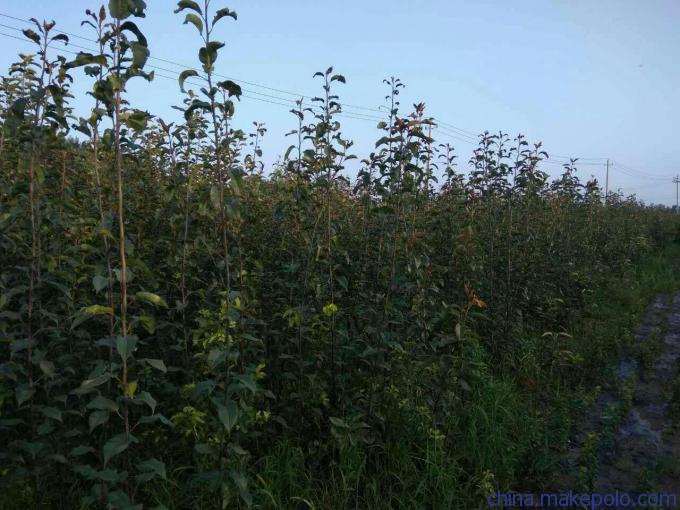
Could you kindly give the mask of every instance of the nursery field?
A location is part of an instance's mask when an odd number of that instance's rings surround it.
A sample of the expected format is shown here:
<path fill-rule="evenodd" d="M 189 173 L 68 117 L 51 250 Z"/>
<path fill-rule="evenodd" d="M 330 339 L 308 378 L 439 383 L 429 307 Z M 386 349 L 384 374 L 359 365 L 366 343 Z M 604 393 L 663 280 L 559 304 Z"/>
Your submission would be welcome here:
<path fill-rule="evenodd" d="M 604 389 L 625 400 L 611 421 L 624 419 L 635 383 L 617 384 L 615 373 L 621 357 L 632 356 L 648 369 L 662 350 L 636 348 L 634 330 L 654 297 L 680 290 L 680 217 L 672 209 L 605 192 L 596 181 L 580 178 L 577 159 L 565 164 L 560 176 L 551 180 L 542 165 L 550 155 L 521 135 L 482 133 L 471 155 L 432 140 L 425 104 L 400 105 L 401 83 L 396 77 L 384 80 L 388 118 L 376 126 L 375 151 L 359 156 L 343 132 L 340 94 L 348 79 L 330 67 L 313 76 L 319 95 L 290 112 L 290 148 L 272 165 L 264 164 L 260 145 L 265 125 L 238 119 L 239 83 L 219 78 L 220 55 L 237 13 L 207 0 L 178 2 L 175 28 L 195 34 L 196 66 L 181 73 L 176 89 L 181 121 L 168 122 L 127 100 L 127 84 L 155 78 L 146 66 L 154 43 L 143 35 L 144 1 L 111 0 L 105 8 L 83 14 L 83 31 L 98 42 L 98 52 L 64 52 L 68 38 L 51 22 L 36 21 L 22 36 L 35 43 L 0 80 L 0 508 L 225 509 L 485 509 L 489 495 L 505 490 L 540 491 L 564 483 L 584 492 L 597 486 L 597 435 L 582 433 L 590 408 Z M 75 114 L 73 81 L 91 83 L 90 112 Z M 575 454 L 572 441 L 582 437 L 585 445 Z"/>

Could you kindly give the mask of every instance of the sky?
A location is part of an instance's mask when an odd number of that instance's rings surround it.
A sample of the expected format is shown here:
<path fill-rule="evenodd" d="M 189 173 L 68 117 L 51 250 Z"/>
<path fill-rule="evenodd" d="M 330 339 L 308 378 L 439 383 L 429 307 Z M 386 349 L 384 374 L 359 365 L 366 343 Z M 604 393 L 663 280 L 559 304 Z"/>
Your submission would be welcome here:
<path fill-rule="evenodd" d="M 238 21 L 226 18 L 219 24 L 214 37 L 226 43 L 216 65 L 216 73 L 240 82 L 246 94 L 236 106 L 235 125 L 248 131 L 253 121 L 264 122 L 268 130 L 262 144 L 265 162 L 273 163 L 293 141 L 283 135 L 297 126 L 290 103 L 301 95 L 313 96 L 321 93 L 321 84 L 312 74 L 331 66 L 348 80 L 335 88 L 344 106 L 343 133 L 355 142 L 354 152 L 361 159 L 369 154 L 380 135 L 375 122 L 360 115 L 379 116 L 388 90 L 382 80 L 395 75 L 407 86 L 400 96 L 403 113 L 420 101 L 426 103 L 426 113 L 448 126 L 434 132 L 437 142 L 454 144 L 463 169 L 474 147 L 470 140 L 483 131 L 524 134 L 531 143 L 541 141 L 545 150 L 554 157 L 545 169 L 556 176 L 565 157 L 580 157 L 579 175 L 586 179 L 593 176 L 604 185 L 606 157 L 612 161 L 609 179 L 610 189 L 636 195 L 647 203 L 675 204 L 676 187 L 671 178 L 680 172 L 680 145 L 677 138 L 680 115 L 680 2 L 676 0 L 531 0 L 432 0 L 428 1 L 384 0 L 330 2 L 318 0 L 234 0 L 230 3 L 212 0 L 214 8 L 228 7 L 238 13 Z M 157 74 L 172 77 L 186 67 L 197 67 L 200 39 L 194 26 L 182 24 L 185 16 L 172 13 L 177 3 L 169 0 L 148 0 L 147 18 L 135 20 L 149 41 L 152 59 Z M 23 37 L 17 29 L 29 26 L 21 21 L 31 17 L 57 21 L 56 29 L 91 39 L 94 35 L 80 24 L 86 9 L 97 10 L 102 3 L 89 0 L 31 0 L 30 2 L 0 2 L 0 33 Z M 128 94 L 132 104 L 172 121 L 179 114 L 170 107 L 181 103 L 177 80 L 158 76 L 151 84 L 139 79 L 131 81 Z M 32 44 L 0 35 L 0 73 L 16 60 L 17 52 L 30 52 Z M 83 116 L 90 108 L 90 98 L 83 94 L 91 85 L 85 77 L 76 80 L 74 107 Z M 71 51 L 95 47 L 90 41 L 71 37 Z"/>

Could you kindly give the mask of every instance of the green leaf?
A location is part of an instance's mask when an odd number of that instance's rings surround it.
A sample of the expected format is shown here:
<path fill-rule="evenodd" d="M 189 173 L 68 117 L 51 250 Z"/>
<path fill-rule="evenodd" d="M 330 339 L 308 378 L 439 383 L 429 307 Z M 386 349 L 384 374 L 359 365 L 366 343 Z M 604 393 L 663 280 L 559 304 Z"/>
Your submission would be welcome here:
<path fill-rule="evenodd" d="M 13 446 L 18 448 L 27 452 L 35 459 L 40 451 L 46 447 L 45 443 L 39 442 L 31 442 L 23 440 L 19 440 L 12 443 Z"/>
<path fill-rule="evenodd" d="M 132 59 L 132 66 L 139 69 L 143 68 L 147 61 L 150 55 L 150 51 L 147 46 L 139 42 L 132 41 L 128 43 L 132 51 L 133 56 Z"/>
<path fill-rule="evenodd" d="M 97 275 L 93 277 L 92 283 L 96 293 L 98 293 L 102 290 L 108 286 L 108 278 L 105 277 L 100 275 Z"/>
<path fill-rule="evenodd" d="M 216 61 L 219 49 L 224 47 L 224 43 L 216 41 L 212 41 L 207 45 L 199 50 L 199 59 L 203 65 L 203 67 L 206 72 L 211 69 L 214 65 Z"/>
<path fill-rule="evenodd" d="M 236 402 L 230 399 L 226 406 L 219 403 L 215 402 L 218 412 L 218 416 L 220 420 L 227 430 L 230 433 L 238 421 L 239 414 L 239 410 Z"/>
<path fill-rule="evenodd" d="M 229 97 L 233 96 L 240 97 L 242 93 L 242 90 L 240 86 L 234 82 L 230 80 L 225 81 L 217 82 L 217 86 L 227 91 Z"/>
<path fill-rule="evenodd" d="M 165 425 L 169 427 L 174 427 L 173 423 L 161 414 L 153 414 L 155 415 L 144 416 L 139 419 L 138 423 L 141 424 L 153 423 L 160 422 Z"/>
<path fill-rule="evenodd" d="M 134 398 L 134 395 L 139 384 L 135 381 L 128 383 L 126 387 L 125 388 L 124 393 L 127 397 L 132 398 Z"/>
<path fill-rule="evenodd" d="M 124 87 L 121 77 L 116 74 L 111 73 L 108 77 L 108 89 L 114 92 L 118 91 L 122 91 Z"/>
<path fill-rule="evenodd" d="M 155 409 L 158 402 L 153 398 L 151 394 L 145 391 L 141 391 L 134 400 L 134 402 L 141 402 L 146 404 L 150 407 L 152 414 L 155 413 Z"/>
<path fill-rule="evenodd" d="M 248 452 L 239 445 L 237 444 L 230 444 L 229 446 L 230 450 L 231 450 L 238 455 L 243 456 L 248 455 Z"/>
<path fill-rule="evenodd" d="M 214 453 L 215 453 L 215 448 L 211 445 L 207 443 L 197 443 L 194 448 L 196 452 L 197 452 L 203 455 L 210 455 Z"/>
<path fill-rule="evenodd" d="M 191 104 L 186 110 L 184 116 L 188 121 L 195 110 L 200 109 L 207 111 L 211 109 L 210 103 L 196 99 L 194 99 Z"/>
<path fill-rule="evenodd" d="M 33 41 L 37 44 L 39 45 L 41 44 L 41 40 L 39 35 L 34 31 L 30 29 L 24 29 L 22 31 L 25 36 Z"/>
<path fill-rule="evenodd" d="M 49 377 L 53 377 L 55 374 L 55 367 L 54 363 L 48 360 L 44 359 L 42 359 L 39 364 L 40 367 L 43 372 L 44 373 Z"/>
<path fill-rule="evenodd" d="M 82 445 L 77 447 L 76 447 L 71 450 L 68 455 L 72 457 L 75 457 L 83 455 L 89 453 L 94 453 L 95 451 L 94 447 Z"/>
<path fill-rule="evenodd" d="M 329 419 L 331 423 L 334 427 L 341 428 L 349 428 L 348 424 L 343 420 L 339 418 L 335 417 L 329 417 Z"/>
<path fill-rule="evenodd" d="M 117 403 L 103 396 L 99 395 L 93 399 L 87 404 L 86 408 L 91 409 L 103 410 L 112 411 L 118 411 L 119 407 Z"/>
<path fill-rule="evenodd" d="M 336 314 L 338 310 L 338 309 L 337 305 L 333 303 L 329 303 L 324 306 L 322 310 L 324 315 L 328 317 L 330 317 Z"/>
<path fill-rule="evenodd" d="M 132 15 L 132 11 L 130 8 L 130 3 L 126 0 L 109 0 L 109 14 L 117 19 L 124 19 Z"/>
<path fill-rule="evenodd" d="M 138 132 L 140 132 L 146 129 L 147 124 L 151 116 L 148 112 L 146 112 L 139 110 L 134 110 L 127 113 L 124 118 L 126 125 Z"/>
<path fill-rule="evenodd" d="M 156 322 L 154 317 L 150 316 L 143 315 L 138 317 L 139 321 L 149 334 L 154 334 L 156 327 Z"/>
<path fill-rule="evenodd" d="M 45 421 L 45 422 L 38 424 L 35 430 L 38 436 L 43 436 L 49 434 L 51 434 L 54 430 L 54 425 L 49 421 Z"/>
<path fill-rule="evenodd" d="M 249 508 L 252 504 L 252 496 L 248 490 L 248 483 L 246 477 L 240 472 L 234 470 L 230 470 L 229 474 L 231 478 L 234 482 L 239 491 L 239 495 Z"/>
<path fill-rule="evenodd" d="M 251 376 L 245 375 L 239 375 L 234 377 L 241 385 L 251 391 L 251 393 L 255 394 L 257 390 L 257 385 L 255 380 Z"/>
<path fill-rule="evenodd" d="M 90 415 L 88 420 L 90 433 L 98 426 L 108 422 L 110 415 L 109 411 L 103 410 L 96 410 L 98 411 L 93 411 Z"/>
<path fill-rule="evenodd" d="M 138 464 L 136 468 L 144 474 L 137 477 L 139 481 L 148 481 L 156 477 L 159 477 L 166 480 L 166 469 L 165 464 L 161 461 L 155 458 L 151 458 Z"/>
<path fill-rule="evenodd" d="M 135 277 L 135 275 L 129 267 L 125 270 L 126 279 L 127 277 L 127 282 L 130 283 Z M 116 268 L 112 271 L 116 276 L 116 280 L 120 281 L 123 276 L 123 272 L 121 270 Z M 131 250 L 126 242 L 125 251 L 127 253 Z"/>
<path fill-rule="evenodd" d="M 113 314 L 113 310 L 110 306 L 98 305 L 92 305 L 81 309 L 80 313 L 88 315 L 100 315 L 104 314 L 111 315 Z"/>
<path fill-rule="evenodd" d="M 184 24 L 191 23 L 196 27 L 200 35 L 203 33 L 203 23 L 201 19 L 197 15 L 192 13 L 188 13 L 185 18 Z"/>
<path fill-rule="evenodd" d="M 127 473 L 123 472 L 123 473 L 110 469 L 107 469 L 96 472 L 96 479 L 109 483 L 116 483 L 125 480 L 127 477 Z M 123 509 L 128 510 L 133 507 L 127 506 L 122 506 L 119 504 L 114 507 L 121 510 Z M 111 501 L 110 497 L 108 501 Z"/>
<path fill-rule="evenodd" d="M 113 310 L 111 307 L 102 305 L 93 305 L 81 309 L 74 320 L 71 325 L 71 330 L 73 330 L 81 324 L 90 318 L 96 315 L 113 315 Z"/>
<path fill-rule="evenodd" d="M 149 292 L 144 291 L 136 292 L 136 298 L 158 306 L 163 306 L 161 307 L 167 308 L 168 306 L 164 299 L 156 294 Z"/>
<path fill-rule="evenodd" d="M 120 25 L 120 31 L 129 31 L 133 33 L 137 38 L 138 42 L 145 47 L 148 46 L 147 40 L 136 24 L 130 21 L 127 21 Z"/>
<path fill-rule="evenodd" d="M 392 139 L 390 137 L 384 136 L 385 137 L 381 137 L 375 144 L 376 149 L 378 146 L 389 143 Z"/>
<path fill-rule="evenodd" d="M 217 186 L 213 185 L 210 190 L 210 201 L 213 207 L 218 211 L 220 207 L 220 203 L 219 190 Z"/>
<path fill-rule="evenodd" d="M 50 41 L 63 41 L 65 45 L 68 45 L 69 39 L 68 35 L 61 33 L 63 34 L 58 34 L 50 38 Z"/>
<path fill-rule="evenodd" d="M 23 420 L 19 419 L 0 419 L 0 427 L 14 427 L 18 425 L 22 425 L 26 423 Z"/>
<path fill-rule="evenodd" d="M 75 389 L 73 393 L 79 394 L 83 394 L 88 392 L 101 385 L 108 381 L 111 377 L 110 373 L 106 373 L 91 379 L 89 379 L 82 382 L 79 388 Z"/>
<path fill-rule="evenodd" d="M 208 379 L 197 383 L 194 388 L 191 395 L 192 399 L 197 399 L 211 394 L 215 388 L 217 384 L 214 380 Z"/>
<path fill-rule="evenodd" d="M 243 491 L 247 490 L 247 479 L 243 474 L 239 472 L 234 470 L 230 470 L 229 474 L 239 490 Z"/>
<path fill-rule="evenodd" d="M 198 473 L 193 476 L 193 481 L 200 483 L 204 483 L 213 490 L 217 490 L 223 484 L 224 480 L 224 476 L 222 471 L 204 471 Z"/>
<path fill-rule="evenodd" d="M 35 393 L 35 389 L 31 387 L 27 384 L 23 384 L 16 387 L 15 391 L 15 395 L 17 402 L 18 406 L 21 406 L 25 402 L 31 398 Z"/>
<path fill-rule="evenodd" d="M 115 347 L 115 345 L 116 337 L 106 337 L 100 339 L 95 342 L 95 345 L 99 347 L 106 347 L 111 348 Z"/>
<path fill-rule="evenodd" d="M 109 12 L 113 18 L 121 20 L 133 15 L 137 17 L 144 17 L 144 10 L 147 6 L 143 0 L 109 0 Z"/>
<path fill-rule="evenodd" d="M 39 410 L 47 417 L 53 419 L 57 421 L 62 422 L 62 414 L 60 410 L 53 407 L 43 406 Z"/>
<path fill-rule="evenodd" d="M 89 465 L 73 465 L 73 471 L 77 474 L 88 480 L 92 480 L 97 476 L 97 471 Z"/>
<path fill-rule="evenodd" d="M 106 57 L 103 55 L 96 55 L 89 53 L 79 52 L 73 60 L 64 64 L 64 69 L 70 69 L 94 64 L 102 66 L 107 66 L 108 64 Z"/>
<path fill-rule="evenodd" d="M 186 8 L 191 9 L 200 14 L 202 14 L 202 11 L 197 2 L 190 0 L 182 0 L 178 2 L 178 8 L 173 12 L 178 13 Z"/>
<path fill-rule="evenodd" d="M 105 467 L 112 458 L 126 450 L 130 444 L 138 441 L 131 434 L 128 441 L 124 433 L 123 433 L 113 437 L 104 445 L 103 450 L 104 465 Z"/>
<path fill-rule="evenodd" d="M 109 0 L 109 12 L 111 16 L 117 19 L 124 19 L 130 16 L 132 13 L 129 7 L 129 4 L 127 0 Z"/>
<path fill-rule="evenodd" d="M 342 276 L 336 276 L 336 279 L 340 285 L 344 290 L 347 290 L 348 286 L 348 281 L 346 277 Z"/>
<path fill-rule="evenodd" d="M 11 113 L 18 118 L 23 119 L 25 114 L 26 109 L 29 104 L 29 99 L 25 97 L 21 97 L 23 98 L 19 98 L 13 102 L 10 108 Z"/>
<path fill-rule="evenodd" d="M 216 11 L 216 12 L 212 22 L 213 27 L 220 19 L 227 16 L 231 17 L 235 20 L 237 20 L 237 13 L 227 8 L 223 8 Z"/>
<path fill-rule="evenodd" d="M 187 78 L 191 77 L 198 76 L 198 72 L 194 70 L 190 69 L 189 70 L 185 70 L 180 73 L 179 78 L 179 83 L 180 89 L 183 93 L 187 93 L 186 92 L 184 88 L 184 84 Z"/>
<path fill-rule="evenodd" d="M 124 337 L 119 336 L 116 340 L 116 348 L 118 353 L 123 360 L 127 360 L 131 356 L 135 349 L 138 338 L 133 335 L 129 335 Z"/>
<path fill-rule="evenodd" d="M 117 510 L 142 510 L 143 506 L 142 504 L 133 504 L 130 499 L 127 493 L 122 490 L 116 490 L 108 493 L 107 496 L 108 506 Z"/>
<path fill-rule="evenodd" d="M 166 366 L 163 360 L 159 359 L 145 359 L 144 361 L 154 368 L 161 371 L 165 373 L 167 370 Z"/>

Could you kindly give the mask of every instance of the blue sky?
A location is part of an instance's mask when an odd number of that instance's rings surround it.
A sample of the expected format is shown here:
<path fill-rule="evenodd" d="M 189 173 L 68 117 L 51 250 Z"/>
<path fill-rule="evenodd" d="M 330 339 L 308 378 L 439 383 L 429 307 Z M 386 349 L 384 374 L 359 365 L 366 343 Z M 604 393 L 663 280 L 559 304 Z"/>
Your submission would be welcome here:
<path fill-rule="evenodd" d="M 227 19 L 220 24 L 215 37 L 227 43 L 216 65 L 219 74 L 298 94 L 315 95 L 321 88 L 311 75 L 331 65 L 348 79 L 336 89 L 344 103 L 372 108 L 382 105 L 387 90 L 381 80 L 397 75 L 407 86 L 401 97 L 403 108 L 424 100 L 428 114 L 469 132 L 496 131 L 526 135 L 530 141 L 542 141 L 550 154 L 587 158 L 611 158 L 610 188 L 636 194 L 647 202 L 674 204 L 676 191 L 670 177 L 680 171 L 680 149 L 677 131 L 680 115 L 680 29 L 680 2 L 673 0 L 484 1 L 433 0 L 426 2 L 391 0 L 324 2 L 317 0 L 276 1 L 272 0 L 220 2 L 213 0 L 215 9 L 226 6 L 238 12 L 238 22 Z M 196 67 L 199 38 L 193 26 L 182 24 L 183 16 L 173 14 L 176 1 L 148 0 L 147 18 L 137 22 L 149 40 L 152 56 Z M 245 97 L 237 106 L 236 123 L 245 129 L 254 121 L 264 122 L 269 130 L 263 143 L 266 161 L 274 161 L 290 144 L 283 134 L 295 127 L 295 120 L 285 107 Z M 22 18 L 56 19 L 58 29 L 92 37 L 80 23 L 86 8 L 97 9 L 101 3 L 87 0 L 33 0 L 29 2 L 2 2 L 0 13 Z M 176 81 L 158 77 L 150 84 L 140 81 L 130 86 L 130 100 L 136 105 L 170 120 L 177 114 L 169 107 L 181 101 Z M 374 121 L 343 118 L 343 132 L 355 141 L 355 153 L 364 158 L 378 137 Z M 5 70 L 19 51 L 29 52 L 30 44 L 0 36 L 0 67 Z M 253 97 L 279 102 L 296 96 L 243 84 Z M 441 132 L 438 141 L 455 144 L 461 163 L 469 160 L 472 144 Z M 586 159 L 579 172 L 584 178 L 593 175 L 604 183 L 604 165 Z M 90 105 L 82 93 L 89 87 L 83 78 L 75 89 L 79 98 L 75 106 L 83 115 Z M 151 59 L 150 64 L 178 71 L 183 68 Z M 22 22 L 0 17 L 1 24 L 22 28 Z M 379 112 L 347 108 L 345 112 L 375 115 Z M 0 32 L 22 35 L 3 25 Z M 72 38 L 72 43 L 93 46 L 89 42 Z M 545 168 L 556 173 L 560 166 L 553 164 Z M 282 99 L 269 98 L 255 93 L 274 95 Z"/>

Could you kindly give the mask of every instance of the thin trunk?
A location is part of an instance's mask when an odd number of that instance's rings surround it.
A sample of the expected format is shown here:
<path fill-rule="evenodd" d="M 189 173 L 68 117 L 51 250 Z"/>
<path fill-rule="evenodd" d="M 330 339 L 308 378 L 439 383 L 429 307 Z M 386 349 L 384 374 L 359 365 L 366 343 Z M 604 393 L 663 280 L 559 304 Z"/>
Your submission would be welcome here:
<path fill-rule="evenodd" d="M 216 153 L 216 163 L 218 176 L 219 198 L 221 230 L 221 235 L 225 276 L 228 300 L 231 293 L 230 283 L 229 250 L 226 215 L 225 210 L 225 178 L 221 152 L 219 133 L 219 125 L 216 113 L 216 105 L 214 94 L 212 76 L 212 68 L 206 72 L 210 94 L 211 108 L 211 116 L 213 127 L 213 141 Z M 206 47 L 210 42 L 210 31 L 208 28 L 210 21 L 208 17 L 209 0 L 205 0 L 204 5 L 204 20 L 206 33 L 205 38 Z M 225 128 L 225 135 L 228 136 L 228 124 Z"/>
<path fill-rule="evenodd" d="M 31 157 L 29 163 L 29 202 L 32 238 L 31 249 L 31 257 L 27 312 L 27 332 L 28 336 L 27 357 L 27 369 L 29 382 L 29 386 L 33 386 L 33 378 L 32 359 L 34 338 L 33 325 L 33 313 L 35 297 L 35 288 L 37 284 L 38 276 L 37 266 L 39 257 L 38 222 L 36 211 L 36 198 L 35 165 L 35 158 L 33 154 L 36 148 L 33 143 Z"/>
<path fill-rule="evenodd" d="M 58 215 L 60 228 L 63 223 L 63 210 L 64 198 L 66 186 L 66 170 L 67 152 L 63 150 L 62 155 L 62 160 L 60 184 L 60 195 L 59 210 Z M 61 269 L 62 247 L 62 241 L 60 237 L 58 246 L 57 267 Z"/>
<path fill-rule="evenodd" d="M 0 133 L 0 158 L 2 157 L 4 150 L 5 134 L 3 129 Z"/>
<path fill-rule="evenodd" d="M 185 353 L 185 362 L 187 369 L 190 367 L 189 352 L 189 335 L 186 323 L 186 308 L 188 300 L 186 281 L 186 267 L 188 255 L 188 239 L 190 219 L 191 193 L 191 179 L 192 175 L 191 166 L 191 142 L 190 131 L 187 134 L 187 148 L 185 156 L 187 181 L 185 192 L 185 211 L 181 271 L 181 277 L 180 288 L 182 303 L 182 317 L 183 333 Z"/>
<path fill-rule="evenodd" d="M 29 201 L 32 237 L 31 248 L 31 257 L 27 312 L 28 328 L 27 365 L 29 385 L 33 386 L 33 378 L 32 361 L 34 338 L 33 323 L 33 314 L 35 298 L 35 291 L 40 279 L 40 266 L 39 262 L 41 250 L 40 237 L 39 192 L 36 181 L 36 153 L 38 149 L 35 138 L 32 138 L 30 148 L 29 173 Z M 41 73 L 38 83 L 39 88 L 43 86 L 45 77 L 47 57 L 47 35 L 43 40 L 42 50 Z M 34 130 L 42 124 L 41 119 L 42 115 L 40 102 L 37 102 L 35 107 L 33 125 Z"/>
<path fill-rule="evenodd" d="M 124 203 L 123 180 L 123 165 L 120 135 L 121 125 L 121 91 L 117 90 L 115 96 L 114 140 L 116 153 L 115 161 L 117 182 L 117 213 L 119 241 L 120 279 L 120 289 L 121 293 L 120 306 L 121 336 L 126 339 L 128 333 L 127 328 L 127 267 L 125 243 Z M 121 44 L 120 20 L 116 20 L 116 47 L 115 52 L 117 73 L 120 73 L 121 57 Z M 124 395 L 127 391 L 128 383 L 128 367 L 127 358 L 122 356 L 122 383 Z M 126 441 L 129 440 L 130 430 L 128 408 L 126 404 L 124 411 L 125 433 Z"/>
<path fill-rule="evenodd" d="M 93 132 L 93 166 L 96 183 L 96 195 L 100 226 L 103 229 L 105 225 L 105 219 L 102 183 L 99 161 L 99 140 L 98 125 L 95 125 Z M 107 305 L 113 309 L 113 273 L 111 259 L 111 251 L 108 236 L 104 235 L 103 236 L 107 274 Z M 114 316 L 109 314 L 109 337 L 113 337 L 114 331 Z M 109 371 L 112 372 L 113 356 L 113 346 L 109 345 Z"/>

